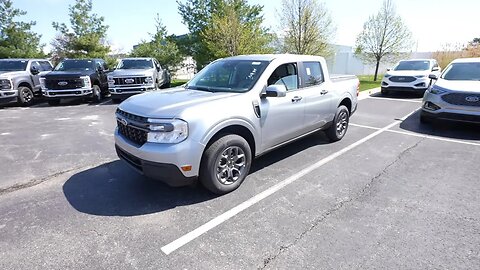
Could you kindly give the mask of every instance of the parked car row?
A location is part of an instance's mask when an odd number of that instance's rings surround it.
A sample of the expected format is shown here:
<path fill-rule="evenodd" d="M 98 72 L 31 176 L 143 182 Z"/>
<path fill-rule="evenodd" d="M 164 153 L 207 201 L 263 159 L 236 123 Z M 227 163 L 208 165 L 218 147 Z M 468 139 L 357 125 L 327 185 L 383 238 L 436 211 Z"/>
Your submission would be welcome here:
<path fill-rule="evenodd" d="M 168 70 L 164 69 L 156 59 L 150 58 L 129 58 L 120 60 L 116 68 L 111 72 L 103 59 L 67 59 L 62 61 L 54 69 L 49 61 L 40 59 L 6 59 L 0 60 L 0 104 L 15 103 L 25 106 L 31 105 L 36 97 L 44 96 L 50 105 L 58 105 L 62 99 L 82 98 L 95 102 L 99 102 L 105 97 L 111 95 L 114 102 L 118 102 L 132 95 L 148 91 L 156 90 L 170 86 L 171 77 Z"/>

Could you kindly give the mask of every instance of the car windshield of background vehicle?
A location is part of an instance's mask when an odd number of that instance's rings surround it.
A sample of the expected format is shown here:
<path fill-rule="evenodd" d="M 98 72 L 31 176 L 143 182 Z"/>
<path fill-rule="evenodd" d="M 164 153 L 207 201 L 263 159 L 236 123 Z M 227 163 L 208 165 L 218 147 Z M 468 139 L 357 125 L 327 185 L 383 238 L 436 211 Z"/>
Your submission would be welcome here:
<path fill-rule="evenodd" d="M 28 61 L 16 60 L 18 61 L 0 61 L 0 71 L 25 71 L 27 67 Z"/>
<path fill-rule="evenodd" d="M 269 63 L 270 62 L 264 61 L 238 60 L 220 60 L 209 65 L 202 70 L 198 74 L 186 87 L 188 89 L 215 92 L 229 92 L 240 93 L 249 91 L 254 85 Z"/>
<path fill-rule="evenodd" d="M 410 70 L 415 71 L 423 71 L 430 70 L 430 61 L 402 61 L 393 69 L 396 71 L 406 71 Z"/>
<path fill-rule="evenodd" d="M 139 60 L 135 60 L 131 59 L 133 60 L 122 60 L 117 67 L 117 69 L 149 69 L 153 68 L 153 64 L 151 60 L 147 60 L 143 59 Z"/>
<path fill-rule="evenodd" d="M 94 70 L 95 68 L 94 61 L 88 60 L 65 60 L 56 66 L 55 71 L 62 71 L 81 70 Z"/>
<path fill-rule="evenodd" d="M 480 62 L 478 63 L 455 63 L 450 65 L 444 73 L 442 78 L 446 80 L 452 80 L 457 81 L 455 80 L 474 81 L 480 81 Z"/>

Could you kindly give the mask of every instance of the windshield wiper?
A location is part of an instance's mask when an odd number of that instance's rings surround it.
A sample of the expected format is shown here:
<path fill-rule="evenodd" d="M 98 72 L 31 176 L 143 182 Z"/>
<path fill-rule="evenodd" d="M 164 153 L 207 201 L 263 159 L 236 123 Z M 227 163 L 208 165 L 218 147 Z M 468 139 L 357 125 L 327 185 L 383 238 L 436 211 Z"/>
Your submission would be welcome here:
<path fill-rule="evenodd" d="M 202 91 L 213 92 L 211 93 L 215 92 L 211 87 L 201 86 L 190 86 L 188 85 L 184 88 L 189 89 Z"/>

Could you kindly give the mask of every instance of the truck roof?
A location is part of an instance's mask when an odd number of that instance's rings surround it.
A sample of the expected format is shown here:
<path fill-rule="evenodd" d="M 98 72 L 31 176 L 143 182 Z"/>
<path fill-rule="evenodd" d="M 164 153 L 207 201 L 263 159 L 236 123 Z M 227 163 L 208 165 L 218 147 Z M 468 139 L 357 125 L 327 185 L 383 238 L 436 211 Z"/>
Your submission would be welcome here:
<path fill-rule="evenodd" d="M 0 61 L 50 61 L 47 59 L 39 59 L 27 58 L 29 59 L 25 58 L 7 58 L 5 59 L 0 59 Z"/>
<path fill-rule="evenodd" d="M 317 56 L 303 55 L 287 54 L 261 54 L 257 55 L 242 55 L 225 58 L 223 59 L 234 60 L 242 60 L 263 61 L 272 61 L 277 59 L 285 61 L 310 61 L 314 58 L 321 59 L 323 59 L 323 57 Z"/>
<path fill-rule="evenodd" d="M 453 63 L 480 63 L 480 58 L 458 58 L 460 59 L 455 59 L 455 60 L 451 62 Z"/>
<path fill-rule="evenodd" d="M 129 57 L 127 58 L 123 58 L 119 60 L 152 60 L 152 58 L 150 57 Z"/>

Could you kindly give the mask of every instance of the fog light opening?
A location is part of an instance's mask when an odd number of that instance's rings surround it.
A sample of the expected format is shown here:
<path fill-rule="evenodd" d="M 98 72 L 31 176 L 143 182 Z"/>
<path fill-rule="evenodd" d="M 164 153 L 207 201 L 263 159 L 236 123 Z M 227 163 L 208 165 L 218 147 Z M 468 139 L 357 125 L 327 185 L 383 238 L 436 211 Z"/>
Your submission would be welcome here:
<path fill-rule="evenodd" d="M 426 109 L 434 111 L 441 109 L 439 106 L 431 102 L 425 102 L 424 106 L 422 106 Z"/>

